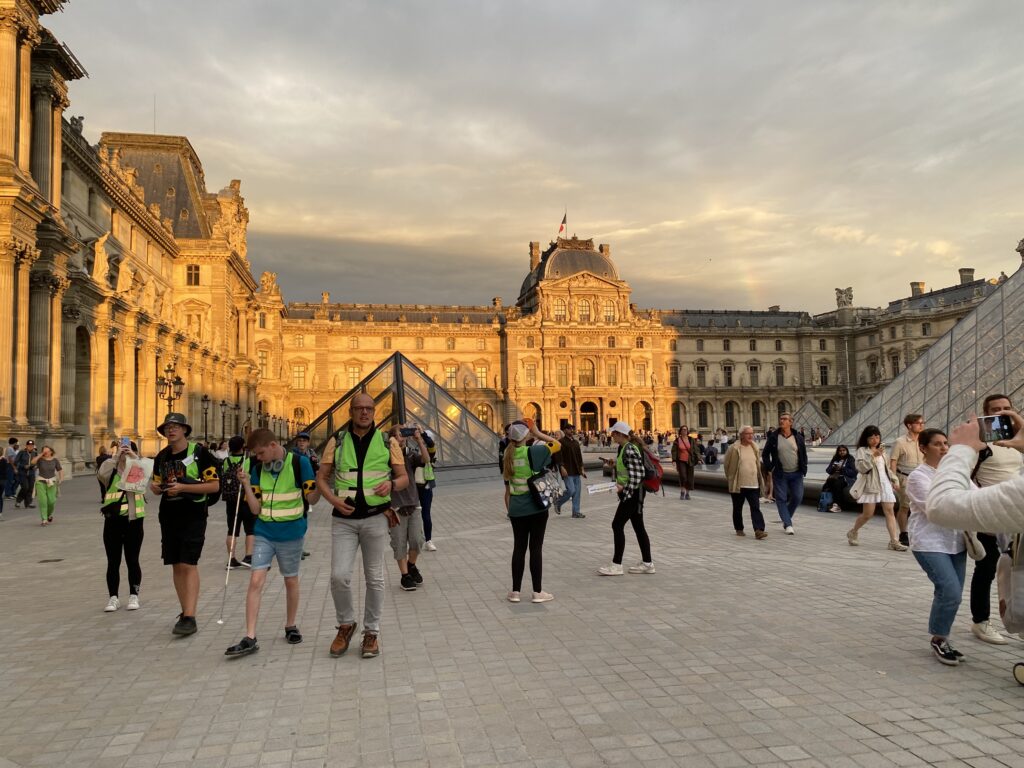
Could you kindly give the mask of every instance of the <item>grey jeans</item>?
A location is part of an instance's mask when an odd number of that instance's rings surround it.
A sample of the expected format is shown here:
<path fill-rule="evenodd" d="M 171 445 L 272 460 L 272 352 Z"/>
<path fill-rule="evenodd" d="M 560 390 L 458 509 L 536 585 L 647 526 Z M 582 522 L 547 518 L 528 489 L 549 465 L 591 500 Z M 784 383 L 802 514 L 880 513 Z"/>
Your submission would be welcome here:
<path fill-rule="evenodd" d="M 364 631 L 378 633 L 385 592 L 384 575 L 384 553 L 389 539 L 387 519 L 382 513 L 369 518 L 355 519 L 332 517 L 332 543 L 331 588 L 338 624 L 347 624 L 355 622 L 355 606 L 352 586 L 357 550 L 361 550 L 366 588 L 364 607 Z"/>

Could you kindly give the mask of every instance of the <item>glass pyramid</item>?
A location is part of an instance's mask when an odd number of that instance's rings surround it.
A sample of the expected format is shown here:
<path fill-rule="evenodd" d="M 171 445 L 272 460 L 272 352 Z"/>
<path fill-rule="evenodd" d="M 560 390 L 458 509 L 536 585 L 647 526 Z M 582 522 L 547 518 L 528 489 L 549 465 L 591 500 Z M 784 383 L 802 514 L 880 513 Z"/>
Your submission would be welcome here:
<path fill-rule="evenodd" d="M 466 407 L 400 353 L 395 353 L 380 365 L 327 410 L 311 422 L 307 430 L 318 452 L 322 451 L 329 438 L 342 429 L 347 429 L 350 418 L 349 404 L 354 395 L 365 392 L 373 397 L 377 405 L 375 416 L 377 428 L 386 430 L 397 424 L 414 423 L 430 431 L 437 447 L 436 465 L 446 467 L 470 466 L 496 463 L 499 438 Z"/>
<path fill-rule="evenodd" d="M 807 400 L 793 415 L 793 428 L 797 430 L 803 428 L 809 441 L 812 429 L 816 429 L 821 435 L 835 428 L 835 425 L 814 402 Z"/>
<path fill-rule="evenodd" d="M 906 413 L 922 413 L 927 426 L 948 430 L 949 425 L 959 423 L 980 412 L 981 402 L 988 393 L 1003 393 L 1019 404 L 1024 395 L 1024 267 L 1004 281 L 982 302 L 845 422 L 825 441 L 826 445 L 855 444 L 865 425 L 879 426 L 884 443 L 890 444 L 905 431 L 901 421 Z"/>

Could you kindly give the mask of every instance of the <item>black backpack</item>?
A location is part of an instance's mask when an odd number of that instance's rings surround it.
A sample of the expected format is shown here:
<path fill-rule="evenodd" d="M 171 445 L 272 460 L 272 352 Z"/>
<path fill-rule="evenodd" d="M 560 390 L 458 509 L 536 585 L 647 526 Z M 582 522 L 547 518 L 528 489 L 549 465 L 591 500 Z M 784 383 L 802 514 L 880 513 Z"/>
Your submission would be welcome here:
<path fill-rule="evenodd" d="M 233 505 L 235 501 L 241 492 L 241 485 L 237 477 L 237 468 L 244 463 L 245 457 L 237 457 L 242 460 L 238 462 L 232 462 L 232 458 L 236 457 L 226 457 L 222 463 L 220 470 L 220 495 L 229 505 Z"/>

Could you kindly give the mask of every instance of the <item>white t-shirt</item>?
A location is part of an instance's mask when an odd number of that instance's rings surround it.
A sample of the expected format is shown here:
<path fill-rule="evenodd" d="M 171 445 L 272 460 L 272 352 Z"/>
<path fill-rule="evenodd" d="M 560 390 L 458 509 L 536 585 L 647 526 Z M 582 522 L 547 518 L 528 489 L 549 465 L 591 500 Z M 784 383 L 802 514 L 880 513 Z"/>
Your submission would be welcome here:
<path fill-rule="evenodd" d="M 982 462 L 978 469 L 976 477 L 977 484 L 982 487 L 991 486 L 1009 479 L 1021 473 L 1022 469 L 1022 454 L 1015 449 L 991 444 L 992 456 Z"/>
<path fill-rule="evenodd" d="M 908 524 L 908 530 L 912 551 L 957 554 L 967 549 L 961 531 L 943 527 L 929 521 L 927 517 L 926 501 L 936 470 L 927 464 L 923 463 L 909 474 L 906 491 L 911 512 Z"/>

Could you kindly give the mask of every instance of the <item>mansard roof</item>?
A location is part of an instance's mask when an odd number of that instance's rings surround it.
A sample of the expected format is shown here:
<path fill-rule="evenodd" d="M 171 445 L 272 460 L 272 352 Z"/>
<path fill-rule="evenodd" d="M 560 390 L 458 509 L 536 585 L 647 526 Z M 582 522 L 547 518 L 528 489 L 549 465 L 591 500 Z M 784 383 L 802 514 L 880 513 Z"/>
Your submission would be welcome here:
<path fill-rule="evenodd" d="M 748 311 L 726 310 L 659 310 L 662 323 L 667 326 L 695 328 L 720 329 L 725 330 L 742 328 L 752 330 L 761 328 L 776 329 L 792 328 L 811 325 L 813 321 L 807 312 L 793 311 Z"/>

